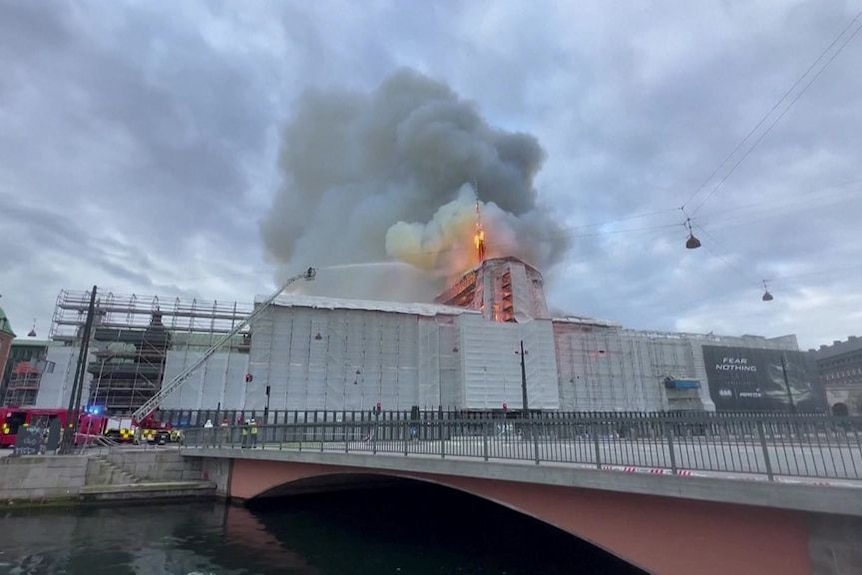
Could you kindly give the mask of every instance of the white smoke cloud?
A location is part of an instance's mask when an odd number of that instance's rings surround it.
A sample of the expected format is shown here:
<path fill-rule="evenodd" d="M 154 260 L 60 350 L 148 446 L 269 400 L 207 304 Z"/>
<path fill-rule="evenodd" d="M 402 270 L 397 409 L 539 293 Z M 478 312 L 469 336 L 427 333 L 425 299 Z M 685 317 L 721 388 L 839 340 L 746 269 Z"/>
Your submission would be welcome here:
<path fill-rule="evenodd" d="M 533 136 L 503 131 L 489 126 L 471 103 L 462 100 L 443 84 L 408 69 L 393 75 L 369 95 L 343 91 L 309 92 L 299 100 L 296 112 L 285 129 L 281 162 L 286 178 L 261 226 L 267 251 L 287 275 L 311 265 L 323 268 L 311 292 L 335 296 L 410 300 L 431 298 L 451 275 L 461 273 L 476 263 L 473 241 L 476 196 L 473 186 L 478 187 L 488 257 L 511 255 L 521 257 L 542 269 L 560 260 L 567 246 L 551 216 L 537 207 L 533 181 L 544 160 L 544 152 Z M 347 264 L 377 264 L 394 259 L 413 266 L 377 265 L 325 268 Z"/>
<path fill-rule="evenodd" d="M 394 258 L 446 278 L 456 276 L 478 263 L 479 258 L 475 240 L 478 218 L 484 231 L 486 258 L 515 256 L 530 262 L 545 259 L 539 249 L 544 243 L 530 236 L 530 229 L 524 229 L 525 241 L 518 242 L 518 230 L 525 227 L 523 220 L 501 209 L 494 203 L 479 202 L 480 214 L 476 213 L 477 196 L 472 186 L 466 184 L 459 190 L 456 198 L 440 207 L 427 223 L 411 222 L 398 222 L 389 229 L 386 236 L 386 253 Z"/>

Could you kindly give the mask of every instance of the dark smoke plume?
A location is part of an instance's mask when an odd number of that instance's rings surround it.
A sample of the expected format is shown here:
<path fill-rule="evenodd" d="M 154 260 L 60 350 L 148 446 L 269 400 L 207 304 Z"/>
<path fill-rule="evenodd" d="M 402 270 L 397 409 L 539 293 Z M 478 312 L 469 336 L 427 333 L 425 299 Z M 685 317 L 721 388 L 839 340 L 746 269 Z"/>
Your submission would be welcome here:
<path fill-rule="evenodd" d="M 446 280 L 465 271 L 477 263 L 473 244 L 477 187 L 489 258 L 512 254 L 544 270 L 560 259 L 567 246 L 563 235 L 549 214 L 537 207 L 533 181 L 544 160 L 544 153 L 534 136 L 500 130 L 489 126 L 471 103 L 462 100 L 445 85 L 408 69 L 393 75 L 369 95 L 343 91 L 310 91 L 299 100 L 296 112 L 285 129 L 281 159 L 285 180 L 261 226 L 267 251 L 289 275 L 308 265 L 324 268 L 309 292 L 334 296 L 408 300 L 429 299 Z M 326 265 L 397 261 L 409 264 L 346 267 L 327 272 Z"/>

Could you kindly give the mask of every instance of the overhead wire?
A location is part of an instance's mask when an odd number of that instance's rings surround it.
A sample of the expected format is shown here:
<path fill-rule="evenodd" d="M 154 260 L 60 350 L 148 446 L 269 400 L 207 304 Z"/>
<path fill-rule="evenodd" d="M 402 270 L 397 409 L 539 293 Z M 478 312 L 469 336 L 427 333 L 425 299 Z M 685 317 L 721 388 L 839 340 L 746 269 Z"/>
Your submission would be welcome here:
<path fill-rule="evenodd" d="M 836 273 L 840 273 L 849 271 L 862 270 L 862 264 L 847 266 L 843 266 L 796 274 L 786 274 L 769 276 L 761 280 L 756 279 L 753 275 L 744 271 L 721 253 L 714 248 L 719 247 L 725 252 L 729 252 L 718 239 L 715 235 L 701 225 L 693 224 L 696 228 L 711 240 L 711 245 L 703 244 L 706 250 L 745 280 L 746 284 L 755 285 L 759 290 L 766 282 L 771 286 L 792 283 L 792 280 L 816 277 L 823 278 Z"/>
<path fill-rule="evenodd" d="M 671 208 L 623 217 L 607 221 L 566 227 L 557 230 L 551 236 L 545 235 L 542 239 L 561 236 L 572 239 L 595 237 L 613 234 L 624 234 L 651 231 L 676 227 L 683 225 L 692 225 L 712 240 L 715 246 L 721 245 L 713 234 L 701 225 L 690 220 L 735 172 L 738 168 L 762 142 L 797 102 L 817 80 L 862 28 L 862 24 L 847 35 L 862 15 L 861 10 L 853 18 L 809 66 L 804 72 L 782 95 L 772 107 L 754 126 L 709 176 L 679 208 Z M 645 227 L 605 230 L 583 234 L 573 234 L 574 231 L 596 228 L 633 219 L 653 216 L 671 212 L 680 209 L 686 216 L 686 223 L 679 223 Z M 766 127 L 709 192 L 689 213 L 685 210 L 692 202 L 765 124 Z M 707 250 L 719 260 L 750 284 L 760 287 L 765 280 L 757 280 L 714 249 L 707 246 Z M 815 201 L 822 205 L 824 200 L 807 198 L 802 202 L 785 206 L 785 212 L 801 208 Z M 723 216 L 729 211 L 749 209 L 751 205 L 724 210 Z M 784 214 L 776 213 L 772 204 L 773 212 L 755 221 Z M 742 225 L 750 222 L 731 220 L 730 225 Z M 780 107 L 791 98 L 778 115 L 772 116 Z M 827 55 L 828 59 L 810 76 Z M 808 78 L 801 90 L 795 90 Z M 781 277 L 770 280 L 775 281 Z M 837 50 L 833 50 L 838 45 Z"/>
<path fill-rule="evenodd" d="M 857 265 L 837 267 L 828 269 L 795 274 L 773 276 L 766 279 L 771 283 L 778 283 L 780 284 L 792 280 L 803 278 L 817 277 L 824 278 L 836 273 L 842 273 L 850 271 L 862 270 L 862 264 Z"/>
<path fill-rule="evenodd" d="M 657 215 L 674 212 L 678 209 L 674 208 L 664 208 L 666 209 L 657 210 L 623 217 L 611 220 L 586 224 L 581 224 L 573 226 L 565 226 L 561 228 L 564 230 L 571 230 L 569 231 L 594 227 L 598 227 L 615 223 Z"/>
<path fill-rule="evenodd" d="M 861 23 L 841 44 L 801 90 L 797 92 L 792 100 L 768 126 L 699 204 L 692 210 L 690 215 L 697 213 L 703 206 L 728 179 L 742 163 L 758 146 L 808 89 L 812 85 L 858 33 L 862 27 Z M 851 21 L 836 37 L 791 87 L 747 135 L 728 157 L 710 177 L 710 180 L 714 175 L 759 128 L 766 120 L 781 104 L 787 97 L 847 32 L 862 16 L 862 11 L 859 11 Z M 691 202 L 704 186 L 700 187 L 680 208 L 684 211 L 684 207 Z"/>
<path fill-rule="evenodd" d="M 751 283 L 756 285 L 759 287 L 762 281 L 753 279 L 749 274 L 745 272 L 711 247 L 704 245 L 705 249 L 721 261 L 728 267 L 745 279 L 747 283 Z M 722 245 L 715 236 L 703 227 L 697 224 L 693 225 L 711 239 L 714 245 L 721 247 Z M 729 251 L 725 249 L 724 251 Z"/>
<path fill-rule="evenodd" d="M 676 221 L 672 223 L 632 228 L 627 228 L 612 230 L 605 230 L 582 234 L 571 234 L 564 230 L 560 230 L 554 233 L 546 234 L 539 236 L 532 236 L 540 241 L 558 238 L 571 239 L 576 239 L 596 237 L 627 233 L 644 232 L 672 228 L 677 228 L 682 225 Z"/>
<path fill-rule="evenodd" d="M 588 233 L 574 234 L 568 232 L 575 230 L 580 230 L 676 211 L 675 207 L 643 213 L 598 223 L 559 228 L 553 233 L 534 237 L 540 241 L 547 241 L 555 238 L 580 239 L 622 234 L 638 234 L 674 228 L 684 227 L 683 223 L 677 222 L 659 225 L 597 231 Z M 771 213 L 753 220 L 739 220 L 733 219 L 728 222 L 719 220 L 710 226 L 712 230 L 750 224 L 766 219 L 783 215 L 787 212 L 805 208 L 812 203 L 822 204 L 824 200 L 819 196 L 815 198 L 806 198 L 802 201 L 791 201 L 775 210 L 775 205 L 768 206 L 774 209 Z M 402 251 L 401 253 L 414 256 L 437 255 L 455 252 L 467 252 L 475 250 L 471 245 L 453 244 L 437 249 Z M 763 201 L 723 210 L 715 215 L 722 216 L 729 212 L 753 208 L 767 203 Z M 840 199 L 845 192 L 837 187 L 862 181 L 862 179 L 854 179 L 823 190 L 828 191 L 833 190 L 832 195 L 838 194 Z M 225 279 L 229 274 L 224 275 L 208 273 L 183 278 L 187 279 Z M 691 224 L 718 244 L 717 238 L 699 222 L 703 216 Z M 717 258 L 736 271 L 741 271 L 728 261 L 726 257 L 712 250 L 708 250 Z M 511 244 L 498 243 L 490 239 L 487 243 L 489 249 L 510 248 Z M 272 272 L 272 269 L 255 268 L 247 271 L 252 274 Z M 780 280 L 783 276 L 769 279 L 770 282 Z M 758 285 L 750 277 L 745 278 Z"/>
<path fill-rule="evenodd" d="M 525 235 L 530 236 L 539 241 L 546 241 L 554 239 L 577 239 L 598 237 L 610 235 L 647 232 L 665 229 L 682 227 L 679 222 L 659 225 L 599 231 L 580 234 L 570 234 L 569 229 L 583 229 L 588 226 L 578 226 L 570 228 L 561 228 L 552 233 L 544 233 L 540 235 L 532 234 L 530 230 L 521 231 Z M 453 244 L 435 249 L 400 250 L 399 253 L 410 255 L 432 255 L 450 252 L 470 252 L 476 249 L 471 245 Z M 511 243 L 496 242 L 491 238 L 487 238 L 485 244 L 490 249 L 504 247 L 509 247 Z M 620 218 L 620 219 L 607 222 L 598 225 L 622 221 L 633 218 Z M 674 208 L 653 213 L 663 213 L 675 211 Z"/>
<path fill-rule="evenodd" d="M 786 202 L 777 204 L 770 200 L 764 200 L 726 209 L 692 220 L 692 224 L 703 230 L 702 220 L 714 216 L 719 218 L 709 227 L 714 230 L 753 223 L 799 210 L 808 209 L 813 205 L 827 207 L 846 200 L 847 198 L 856 199 L 862 198 L 856 189 L 840 189 L 844 186 L 862 182 L 862 178 L 855 178 L 832 186 L 806 192 L 806 198 L 793 198 Z M 544 233 L 540 235 L 531 234 L 535 239 L 546 240 L 557 238 L 577 239 L 619 234 L 646 232 L 657 230 L 684 227 L 684 223 L 679 222 L 650 226 L 604 230 L 586 233 L 574 234 L 568 232 L 624 221 L 636 218 L 673 212 L 677 209 L 666 209 L 599 223 L 559 228 L 552 233 Z M 756 210 L 751 215 L 758 216 L 754 219 L 747 219 L 744 214 L 739 218 L 724 219 L 723 216 L 742 210 L 751 212 L 751 208 L 762 207 L 769 210 L 767 214 L 761 215 L 762 211 Z M 708 231 L 704 230 L 707 235 L 714 238 Z"/>
<path fill-rule="evenodd" d="M 789 103 L 758 137 L 753 143 L 697 206 L 689 214 L 685 209 L 720 171 L 757 132 L 793 93 L 796 89 L 834 48 L 862 16 L 861 9 L 808 67 L 761 118 L 703 182 L 679 208 L 686 216 L 687 222 L 694 216 L 757 147 L 793 106 L 843 50 L 862 28 L 862 25 L 853 30 L 814 75 L 795 95 Z M 607 221 L 564 228 L 563 231 L 598 227 L 631 219 L 653 216 L 674 211 L 673 207 Z M 614 231 L 608 231 L 600 233 L 625 233 Z"/>
<path fill-rule="evenodd" d="M 832 196 L 838 196 L 838 199 L 844 199 L 846 195 L 853 199 L 860 197 L 859 191 L 855 189 L 847 190 L 841 190 L 842 187 L 854 184 L 862 183 L 862 178 L 856 178 L 848 180 L 822 188 L 805 190 L 804 197 L 791 198 L 790 201 L 783 203 L 778 203 L 769 197 L 762 200 L 740 205 L 728 207 L 723 207 L 717 212 L 711 212 L 706 215 L 701 215 L 699 219 L 701 222 L 705 218 L 709 218 L 713 216 L 721 217 L 742 210 L 748 210 L 763 206 L 771 209 L 785 205 L 800 204 L 804 206 L 811 204 L 820 204 Z"/>
<path fill-rule="evenodd" d="M 836 205 L 846 206 L 848 199 L 841 197 L 835 197 L 828 200 L 821 200 L 815 203 L 801 202 L 803 203 L 790 203 L 778 206 L 774 209 L 768 210 L 758 210 L 754 211 L 734 217 L 725 218 L 719 217 L 709 223 L 712 230 L 730 228 L 749 225 L 779 217 L 783 217 L 804 210 L 810 212 L 834 207 Z M 862 196 L 857 196 L 852 199 L 861 200 Z"/>

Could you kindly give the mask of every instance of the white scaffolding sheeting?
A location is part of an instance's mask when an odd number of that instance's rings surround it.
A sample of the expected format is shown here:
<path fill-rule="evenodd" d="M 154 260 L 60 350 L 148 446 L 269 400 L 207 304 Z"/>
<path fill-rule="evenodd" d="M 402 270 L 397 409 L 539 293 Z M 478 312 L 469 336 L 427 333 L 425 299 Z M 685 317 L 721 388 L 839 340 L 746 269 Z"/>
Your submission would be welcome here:
<path fill-rule="evenodd" d="M 534 319 L 518 314 L 529 306 L 520 296 L 533 288 L 529 270 L 514 265 L 508 282 L 481 282 L 488 295 L 513 293 L 515 314 L 521 322 L 490 322 L 479 311 L 440 305 L 392 303 L 285 295 L 253 322 L 250 333 L 210 359 L 163 407 L 169 409 L 229 409 L 314 410 L 371 410 L 379 403 L 384 410 L 407 410 L 412 406 L 475 409 L 521 409 L 520 340 L 524 341 L 529 408 L 549 410 L 649 411 L 683 409 L 712 409 L 702 357 L 702 345 L 716 345 L 795 349 L 795 338 L 735 337 L 628 330 L 611 323 L 586 318 Z M 167 354 L 165 378 L 169 379 L 200 356 L 200 335 L 173 333 L 172 348 Z M 57 374 L 65 369 L 59 364 L 39 397 L 62 397 L 62 389 L 70 389 L 77 348 L 57 348 L 67 352 L 65 381 Z M 667 390 L 663 382 L 667 378 L 701 380 L 701 389 Z"/>
<path fill-rule="evenodd" d="M 232 406 L 241 407 L 244 399 L 246 383 L 244 379 L 248 369 L 248 354 L 224 351 L 213 354 L 197 372 L 193 373 L 175 393 L 167 397 L 160 408 L 165 409 L 216 409 L 220 407 Z M 169 381 L 184 369 L 199 359 L 204 353 L 199 351 L 192 351 L 185 349 L 168 351 L 165 366 L 165 380 Z"/>
<path fill-rule="evenodd" d="M 684 378 L 693 376 L 692 360 L 685 341 L 663 342 L 657 345 L 655 340 L 637 337 L 636 332 L 622 332 L 618 329 L 579 325 L 575 323 L 555 323 L 555 344 L 559 369 L 559 378 L 562 409 L 585 411 L 652 411 L 673 408 L 667 401 L 663 385 L 664 377 Z"/>
<path fill-rule="evenodd" d="M 462 339 L 458 323 L 466 317 L 471 317 L 478 321 L 483 321 L 480 315 L 470 315 L 472 316 L 461 316 L 457 319 L 457 323 L 438 322 L 439 344 L 439 369 L 440 387 L 439 399 L 431 401 L 428 406 L 458 407 L 464 406 L 463 379 L 463 373 L 461 363 L 461 355 Z"/>
<path fill-rule="evenodd" d="M 557 369 L 553 349 L 553 333 L 551 321 L 545 320 L 534 320 L 525 324 L 490 322 L 470 316 L 460 318 L 462 367 L 464 375 L 464 407 L 468 409 L 501 409 L 504 403 L 511 409 L 520 409 L 522 405 L 520 342 L 524 340 L 528 404 L 530 409 L 559 409 L 559 401 Z"/>
<path fill-rule="evenodd" d="M 327 310 L 334 310 L 338 309 L 347 310 L 388 312 L 408 315 L 423 316 L 478 314 L 478 311 L 459 307 L 435 304 L 390 302 L 382 301 L 332 298 L 290 293 L 279 296 L 272 305 L 283 307 L 305 308 Z M 260 295 L 255 297 L 255 305 L 261 302 L 266 298 Z"/>
<path fill-rule="evenodd" d="M 543 282 L 538 273 L 534 271 L 531 278 L 528 276 L 531 306 L 532 304 L 531 314 L 533 317 L 546 319 L 550 317 L 543 287 Z"/>
<path fill-rule="evenodd" d="M 513 265 L 509 264 L 509 270 L 511 285 L 511 289 L 514 318 L 519 322 L 528 322 L 534 315 L 533 295 L 524 265 Z"/>
<path fill-rule="evenodd" d="M 537 319 L 521 325 L 521 337 L 524 341 L 526 355 L 525 360 L 526 379 L 529 394 L 528 401 L 530 409 L 537 409 L 556 410 L 560 408 L 560 403 L 556 357 L 554 353 L 554 338 L 552 321 L 545 319 Z"/>
<path fill-rule="evenodd" d="M 247 388 L 244 408 L 261 410 L 266 404 L 265 386 L 270 385 L 270 409 L 303 409 L 354 410 L 373 409 L 379 402 L 382 409 L 407 409 L 420 402 L 420 333 L 424 335 L 423 366 L 428 370 L 435 368 L 434 356 L 438 354 L 432 342 L 436 337 L 431 326 L 425 325 L 428 321 L 413 314 L 372 311 L 342 307 L 288 307 L 276 304 L 256 322 L 253 328 L 250 369 L 254 381 Z M 432 381 L 425 385 L 425 396 L 433 393 L 438 384 Z"/>
<path fill-rule="evenodd" d="M 452 318 L 441 317 L 435 319 L 419 318 L 418 331 L 419 363 L 417 405 L 422 406 L 433 406 L 440 404 L 441 392 L 441 360 L 440 353 L 441 341 L 438 323 L 447 322 L 451 326 L 453 322 Z"/>
<path fill-rule="evenodd" d="M 562 409 L 589 411 L 636 411 L 705 409 L 714 411 L 714 406 L 710 399 L 702 353 L 702 345 L 717 345 L 782 349 L 795 349 L 794 337 L 769 339 L 756 336 L 722 336 L 618 329 L 612 325 L 579 321 L 559 320 L 554 322 L 555 344 L 559 373 L 559 384 Z M 667 377 L 678 379 L 695 379 L 701 382 L 699 390 L 667 390 L 663 385 Z"/>
<path fill-rule="evenodd" d="M 46 364 L 51 367 L 45 370 L 42 375 L 34 407 L 38 408 L 53 409 L 68 406 L 72 389 L 79 351 L 78 347 L 49 347 L 46 356 Z M 85 373 L 84 384 L 82 395 L 82 402 L 86 402 L 89 395 L 89 388 L 92 377 L 90 373 Z"/>

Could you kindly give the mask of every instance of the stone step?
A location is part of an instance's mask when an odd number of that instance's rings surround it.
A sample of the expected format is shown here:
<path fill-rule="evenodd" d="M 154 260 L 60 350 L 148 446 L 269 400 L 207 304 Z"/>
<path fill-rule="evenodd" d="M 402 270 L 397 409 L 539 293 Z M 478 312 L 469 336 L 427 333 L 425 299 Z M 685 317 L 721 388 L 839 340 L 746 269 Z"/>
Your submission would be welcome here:
<path fill-rule="evenodd" d="M 94 500 L 102 501 L 140 499 L 199 498 L 207 498 L 216 496 L 216 484 L 209 481 L 182 481 L 154 482 L 147 481 L 122 485 L 118 484 L 104 485 L 91 485 L 82 487 L 79 493 L 79 497 L 84 500 Z"/>
<path fill-rule="evenodd" d="M 97 458 L 101 465 L 108 468 L 114 474 L 118 475 L 122 479 L 121 483 L 126 485 L 131 484 L 138 484 L 142 483 L 142 479 L 132 474 L 110 460 L 108 456 L 102 455 L 98 455 Z"/>

